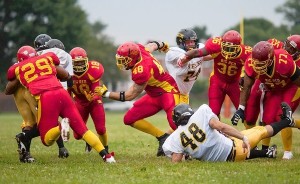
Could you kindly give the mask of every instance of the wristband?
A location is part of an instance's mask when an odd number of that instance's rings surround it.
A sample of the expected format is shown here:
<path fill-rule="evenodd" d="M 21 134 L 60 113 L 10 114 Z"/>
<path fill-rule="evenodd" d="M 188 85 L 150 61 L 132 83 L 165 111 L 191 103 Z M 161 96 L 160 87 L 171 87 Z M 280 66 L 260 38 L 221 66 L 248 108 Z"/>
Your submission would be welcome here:
<path fill-rule="evenodd" d="M 245 135 L 242 140 L 244 141 L 242 142 L 248 142 L 248 139 Z"/>
<path fill-rule="evenodd" d="M 120 99 L 119 97 L 120 101 L 124 102 L 125 100 L 125 91 L 121 91 L 120 94 Z"/>
<path fill-rule="evenodd" d="M 156 41 L 152 41 L 149 43 L 155 43 L 157 45 L 157 49 L 155 50 L 159 50 L 160 48 L 160 44 Z"/>
<path fill-rule="evenodd" d="M 108 98 L 109 98 L 110 92 L 107 91 L 103 96 L 103 97 Z"/>
<path fill-rule="evenodd" d="M 245 106 L 243 105 L 239 105 L 238 108 L 239 109 L 245 110 Z"/>
<path fill-rule="evenodd" d="M 163 45 L 159 48 L 157 49 L 162 49 L 165 45 L 165 43 L 163 42 L 161 42 L 162 44 Z"/>

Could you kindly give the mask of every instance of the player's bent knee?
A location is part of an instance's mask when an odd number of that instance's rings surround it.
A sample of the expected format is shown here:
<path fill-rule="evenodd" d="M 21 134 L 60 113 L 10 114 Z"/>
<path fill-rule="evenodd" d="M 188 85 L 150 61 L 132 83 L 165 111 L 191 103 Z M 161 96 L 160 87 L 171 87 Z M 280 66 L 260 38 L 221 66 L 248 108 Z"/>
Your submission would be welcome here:
<path fill-rule="evenodd" d="M 79 140 L 83 137 L 79 135 L 74 132 L 74 138 L 77 140 Z"/>
<path fill-rule="evenodd" d="M 103 128 L 96 129 L 97 134 L 102 135 L 106 133 L 106 128 L 105 127 Z"/>
<path fill-rule="evenodd" d="M 129 116 L 126 114 L 123 119 L 124 124 L 127 125 L 131 125 L 137 120 L 132 120 L 134 119 L 130 116 Z"/>

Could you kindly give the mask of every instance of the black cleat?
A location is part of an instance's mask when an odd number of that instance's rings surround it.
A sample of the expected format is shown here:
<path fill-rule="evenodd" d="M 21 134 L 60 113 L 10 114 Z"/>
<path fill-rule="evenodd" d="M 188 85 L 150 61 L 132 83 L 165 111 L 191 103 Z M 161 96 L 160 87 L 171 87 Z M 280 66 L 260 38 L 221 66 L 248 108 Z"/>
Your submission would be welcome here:
<path fill-rule="evenodd" d="M 61 158 L 66 158 L 70 155 L 69 154 L 68 150 L 64 147 L 60 148 L 59 149 L 59 153 L 58 157 Z"/>
<path fill-rule="evenodd" d="M 289 126 L 291 127 L 295 126 L 294 120 L 292 116 L 292 110 L 290 106 L 285 102 L 283 102 L 282 101 L 281 106 L 282 111 L 281 120 L 287 119 L 289 122 Z"/>
<path fill-rule="evenodd" d="M 15 137 L 16 140 L 18 145 L 18 149 L 21 153 L 22 152 L 26 151 L 26 147 L 24 141 L 23 142 L 25 134 L 26 133 L 20 132 L 22 133 L 17 134 Z"/>
<path fill-rule="evenodd" d="M 30 154 L 27 150 L 25 146 L 30 144 L 25 141 L 25 135 L 22 131 L 22 133 L 17 134 L 15 138 L 17 142 L 18 148 L 19 158 L 20 162 L 27 163 L 31 163 L 35 161 L 35 160 Z"/>
<path fill-rule="evenodd" d="M 167 138 L 168 138 L 170 134 L 165 133 L 165 134 L 160 137 L 157 138 L 159 142 L 159 145 L 157 153 L 157 157 L 161 156 L 165 156 L 165 154 L 163 150 L 162 146 Z"/>
<path fill-rule="evenodd" d="M 277 152 L 277 146 L 275 145 L 270 146 L 267 150 L 267 153 L 266 154 L 268 158 L 276 158 Z"/>
<path fill-rule="evenodd" d="M 86 153 L 90 153 L 92 149 L 92 148 L 87 142 L 86 144 L 85 151 Z"/>
<path fill-rule="evenodd" d="M 25 151 L 23 152 L 19 152 L 19 158 L 20 162 L 27 163 L 31 163 L 35 162 L 35 160 L 31 155 L 29 152 Z"/>

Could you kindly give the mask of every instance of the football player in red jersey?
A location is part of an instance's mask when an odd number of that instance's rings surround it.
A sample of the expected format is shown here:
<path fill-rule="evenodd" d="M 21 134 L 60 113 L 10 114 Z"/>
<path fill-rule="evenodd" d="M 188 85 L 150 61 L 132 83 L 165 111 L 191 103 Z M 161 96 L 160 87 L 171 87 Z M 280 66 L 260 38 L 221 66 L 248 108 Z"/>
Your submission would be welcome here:
<path fill-rule="evenodd" d="M 214 68 L 211 74 L 210 79 L 210 83 L 208 92 L 209 100 L 209 105 L 213 112 L 220 118 L 220 111 L 226 95 L 228 95 L 235 107 L 238 108 L 239 98 L 239 83 L 240 77 L 244 63 L 247 58 L 251 53 L 253 49 L 249 46 L 246 46 L 241 43 L 242 39 L 239 33 L 234 30 L 230 30 L 225 33 L 222 37 L 215 37 L 208 39 L 205 43 L 205 47 L 198 49 L 194 49 L 187 51 L 182 59 L 178 61 L 178 65 L 182 66 L 192 59 L 197 57 L 201 57 L 211 55 L 214 60 Z"/>
<path fill-rule="evenodd" d="M 244 123 L 247 128 L 254 126 L 260 112 L 263 114 L 263 109 L 268 107 L 263 107 L 263 100 L 265 93 L 268 93 L 268 91 L 260 81 L 261 80 L 256 80 L 251 90 L 251 93 L 248 100 L 247 99 L 247 104 L 245 110 L 245 123 Z M 294 61 L 299 68 L 300 64 L 300 59 L 299 55 L 300 47 L 300 35 L 292 35 L 287 38 L 285 42 L 282 42 L 274 38 L 267 40 L 272 44 L 275 49 L 285 49 L 292 56 Z M 282 94 L 283 96 L 283 101 L 287 102 L 291 106 L 293 113 L 299 105 L 300 99 L 300 90 L 298 90 L 298 86 L 294 85 L 290 85 L 286 90 L 286 92 Z M 292 132 L 291 128 L 286 128 L 281 131 L 282 140 L 285 152 L 284 151 L 283 159 L 291 159 L 293 155 L 291 151 L 292 149 Z M 262 149 L 268 149 L 270 143 L 270 139 L 264 139 L 262 142 Z M 261 120 L 260 125 L 265 123 Z M 260 85 L 261 89 L 258 89 Z"/>
<path fill-rule="evenodd" d="M 239 109 L 236 111 L 231 120 L 233 124 L 237 124 L 238 120 L 240 119 L 244 120 L 248 115 L 252 117 L 252 114 L 246 114 L 253 108 L 249 108 L 244 114 L 246 103 L 249 107 L 248 102 L 251 88 L 254 83 L 255 79 L 257 79 L 264 84 L 265 90 L 263 105 L 265 107 L 263 113 L 261 114 L 262 118 L 262 122 L 268 125 L 273 122 L 279 120 L 280 113 L 280 109 L 275 107 L 280 104 L 281 101 L 290 99 L 295 94 L 288 94 L 293 90 L 289 90 L 294 83 L 298 86 L 300 86 L 299 78 L 300 74 L 300 69 L 296 65 L 292 57 L 286 50 L 282 49 L 274 49 L 273 45 L 267 41 L 261 41 L 254 46 L 252 55 L 247 60 L 245 64 L 245 74 L 244 84 L 241 92 Z M 250 100 L 249 103 L 253 103 Z M 249 98 L 253 98 L 252 96 Z"/>
<path fill-rule="evenodd" d="M 131 42 L 125 42 L 118 47 L 116 55 L 117 65 L 121 70 L 131 70 L 131 76 L 134 83 L 127 91 L 115 92 L 109 92 L 104 85 L 99 88 L 96 88 L 95 91 L 98 95 L 115 100 L 124 101 L 129 101 L 134 99 L 144 91 L 145 89 L 146 93 L 134 103 L 132 108 L 128 110 L 124 117 L 124 124 L 129 125 L 141 131 L 149 134 L 157 138 L 159 142 L 159 148 L 158 146 L 157 156 L 163 156 L 162 144 L 169 135 L 151 124 L 151 123 L 144 119 L 151 116 L 162 110 L 166 112 L 168 121 L 171 128 L 175 130 L 176 126 L 172 120 L 172 110 L 179 100 L 179 91 L 175 81 L 167 72 L 165 72 L 162 66 L 156 58 L 150 53 L 156 50 L 165 52 L 169 49 L 167 43 L 154 41 L 145 45 L 145 46 Z"/>
<path fill-rule="evenodd" d="M 57 39 L 52 39 L 49 35 L 45 34 L 40 34 L 35 38 L 34 42 L 34 46 L 37 52 L 37 55 L 41 55 L 46 53 L 48 52 L 52 52 L 59 58 L 60 62 L 60 66 L 61 66 L 71 75 L 73 75 L 72 61 L 71 57 L 65 50 L 64 44 L 59 40 Z M 60 137 L 56 142 L 59 148 L 59 156 L 60 158 L 64 158 L 68 157 L 69 153 L 67 149 L 64 146 L 64 144 L 62 138 Z M 67 81 L 61 81 L 61 83 L 65 90 L 67 90 L 68 83 L 73 81 L 69 80 Z"/>
<path fill-rule="evenodd" d="M 81 137 L 98 152 L 105 161 L 110 163 L 115 162 L 113 155 L 108 153 L 105 149 L 98 137 L 87 128 L 69 94 L 63 87 L 57 78 L 64 80 L 70 79 L 71 77 L 68 72 L 59 66 L 59 58 L 54 53 L 50 52 L 39 56 L 31 57 L 24 61 L 10 67 L 7 74 L 8 83 L 7 92 L 12 93 L 18 83 L 19 82 L 26 87 L 38 102 L 37 124 L 42 143 L 46 146 L 50 146 L 59 138 L 60 134 L 64 140 L 68 140 L 69 136 L 69 126 Z M 18 146 L 20 151 L 20 156 L 27 152 L 28 138 L 26 133 L 21 133 L 17 135 Z M 58 125 L 58 117 L 68 117 Z"/>
<path fill-rule="evenodd" d="M 36 109 L 37 103 L 36 101 L 30 93 L 24 86 L 20 85 L 18 85 L 18 86 L 13 94 L 15 103 L 20 115 L 22 116 L 23 122 L 21 126 L 22 130 L 22 132 L 27 132 L 31 130 L 36 124 L 36 116 L 37 112 Z M 36 51 L 30 46 L 23 46 L 18 50 L 17 54 L 17 58 L 18 62 L 23 62 L 21 61 L 28 59 L 26 58 L 32 57 L 36 55 Z M 23 156 L 19 158 L 21 162 L 26 162 L 30 163 L 35 161 L 34 157 L 31 156 L 30 151 L 30 146 L 29 144 L 27 155 Z"/>
<path fill-rule="evenodd" d="M 28 130 L 35 129 L 31 131 L 33 133 L 32 137 L 36 137 L 39 136 L 39 132 L 37 131 L 36 122 L 37 111 L 36 106 L 37 108 L 37 102 L 33 96 L 32 96 L 28 90 L 28 89 L 21 85 L 18 85 L 18 86 L 14 93 L 13 94 L 15 102 L 15 103 L 20 114 L 22 116 L 23 122 L 21 126 L 22 130 L 22 132 L 28 132 L 30 131 Z M 36 55 L 36 53 L 35 49 L 30 46 L 23 46 L 18 50 L 17 54 L 17 58 L 18 62 L 22 62 L 24 60 L 28 59 L 28 58 Z M 57 144 L 59 148 L 59 152 L 58 157 L 61 158 L 67 158 L 69 155 L 68 151 L 64 146 L 63 140 L 60 137 L 57 141 Z M 30 151 L 30 143 L 28 146 L 28 150 L 27 155 L 23 156 L 19 158 L 21 162 L 27 162 L 29 163 L 34 162 L 35 159 L 31 156 Z"/>
<path fill-rule="evenodd" d="M 75 103 L 78 110 L 85 123 L 87 123 L 88 118 L 90 114 L 93 120 L 96 130 L 102 143 L 108 152 L 108 142 L 106 129 L 105 122 L 105 114 L 101 96 L 94 95 L 94 89 L 100 86 L 100 81 L 102 76 L 104 72 L 104 68 L 99 62 L 95 61 L 88 61 L 87 53 L 84 49 L 79 47 L 74 47 L 70 52 L 73 61 L 73 65 L 74 75 L 72 76 L 73 84 L 72 88 L 68 89 L 74 94 Z M 91 152 L 91 147 L 86 142 L 86 152 Z M 74 132 L 74 136 L 77 140 L 78 135 Z"/>

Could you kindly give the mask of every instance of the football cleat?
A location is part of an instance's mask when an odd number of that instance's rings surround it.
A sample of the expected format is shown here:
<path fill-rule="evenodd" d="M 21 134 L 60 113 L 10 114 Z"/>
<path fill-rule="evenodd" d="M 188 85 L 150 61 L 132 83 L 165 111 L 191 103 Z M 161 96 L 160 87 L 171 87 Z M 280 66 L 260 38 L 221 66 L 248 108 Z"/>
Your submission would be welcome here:
<path fill-rule="evenodd" d="M 287 160 L 289 160 L 293 158 L 293 155 L 291 151 L 284 151 L 284 155 L 283 155 L 282 159 Z"/>
<path fill-rule="evenodd" d="M 170 134 L 165 133 L 165 134 L 157 138 L 159 142 L 159 144 L 157 152 L 157 157 L 161 156 L 165 156 L 165 154 L 163 150 L 162 146 L 167 138 L 168 138 Z"/>
<path fill-rule="evenodd" d="M 26 151 L 26 147 L 24 141 L 23 142 L 25 134 L 26 133 L 22 132 L 18 134 L 15 136 L 15 140 L 16 139 L 18 146 L 18 151 L 21 152 L 25 152 Z"/>
<path fill-rule="evenodd" d="M 116 163 L 116 160 L 114 158 L 114 152 L 110 152 L 112 153 L 106 154 L 103 158 L 103 160 L 108 163 Z"/>
<path fill-rule="evenodd" d="M 26 145 L 30 144 L 28 143 L 23 139 L 25 139 L 24 135 L 25 136 L 24 132 L 17 134 L 15 138 L 17 142 L 18 148 L 19 158 L 20 162 L 27 163 L 31 163 L 35 161 L 35 160 L 30 154 L 27 150 L 25 145 L 28 144 Z"/>
<path fill-rule="evenodd" d="M 20 162 L 27 163 L 31 163 L 35 162 L 35 160 L 31 155 L 29 152 L 25 151 L 23 152 L 19 152 L 19 158 Z"/>
<path fill-rule="evenodd" d="M 70 155 L 69 154 L 68 150 L 64 147 L 60 148 L 59 147 L 59 152 L 58 157 L 61 158 L 66 158 Z"/>
<path fill-rule="evenodd" d="M 281 119 L 282 120 L 286 119 L 289 120 L 289 126 L 291 127 L 295 126 L 295 124 L 294 120 L 292 116 L 292 110 L 290 106 L 285 102 L 282 102 L 281 105 L 282 112 Z"/>
<path fill-rule="evenodd" d="M 61 125 L 61 136 L 64 142 L 67 142 L 69 140 L 70 136 L 70 130 L 69 119 L 67 118 L 63 118 L 60 123 Z"/>
<path fill-rule="evenodd" d="M 92 149 L 92 148 L 87 142 L 86 144 L 85 151 L 86 153 L 90 153 Z"/>
<path fill-rule="evenodd" d="M 276 158 L 277 152 L 277 146 L 275 145 L 270 146 L 267 150 L 267 153 L 266 154 L 268 158 Z"/>

